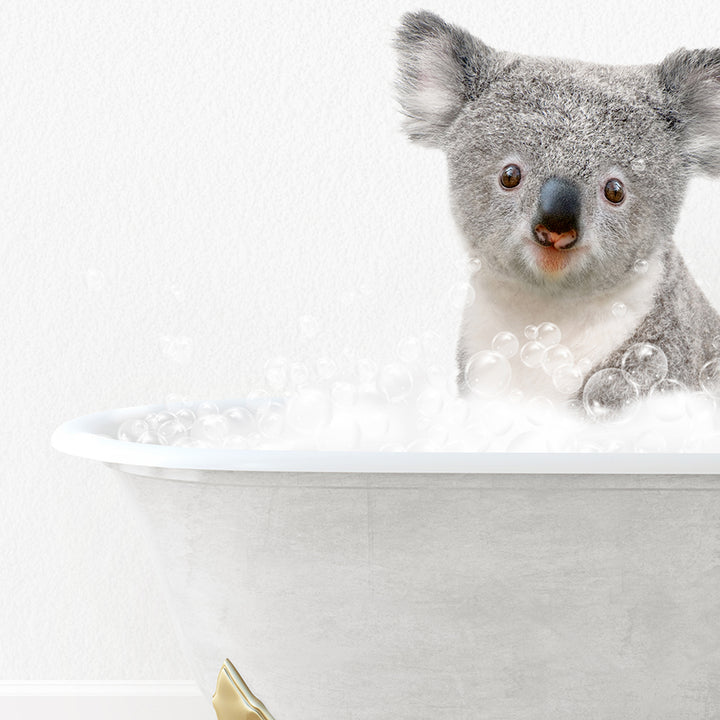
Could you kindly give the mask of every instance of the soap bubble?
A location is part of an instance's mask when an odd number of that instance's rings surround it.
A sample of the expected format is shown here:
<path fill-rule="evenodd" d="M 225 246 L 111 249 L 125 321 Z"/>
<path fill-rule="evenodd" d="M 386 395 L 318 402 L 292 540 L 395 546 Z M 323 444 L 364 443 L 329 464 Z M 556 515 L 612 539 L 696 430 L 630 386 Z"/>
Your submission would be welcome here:
<path fill-rule="evenodd" d="M 390 452 L 394 453 L 405 452 L 406 450 L 405 446 L 399 443 L 388 443 L 381 446 L 379 450 L 381 452 Z"/>
<path fill-rule="evenodd" d="M 537 335 L 535 339 L 541 344 L 547 348 L 560 343 L 562 336 L 560 329 L 558 326 L 550 322 L 542 322 L 537 328 Z"/>
<path fill-rule="evenodd" d="M 264 369 L 264 380 L 266 385 L 272 392 L 277 393 L 282 392 L 286 387 L 288 379 L 288 363 L 286 359 L 282 357 L 276 357 L 266 361 Z"/>
<path fill-rule="evenodd" d="M 522 433 L 511 439 L 506 448 L 507 452 L 536 453 L 546 452 L 549 450 L 547 438 L 543 433 L 536 430 Z"/>
<path fill-rule="evenodd" d="M 304 315 L 299 318 L 298 325 L 301 338 L 306 339 L 311 339 L 316 337 L 319 333 L 319 323 L 316 317 L 309 315 Z"/>
<path fill-rule="evenodd" d="M 247 436 L 247 443 L 249 449 L 254 449 L 260 447 L 263 441 L 263 437 L 260 432 L 251 433 L 251 434 Z"/>
<path fill-rule="evenodd" d="M 448 377 L 441 367 L 433 364 L 428 366 L 425 371 L 426 377 L 430 385 L 436 388 L 445 388 L 446 386 Z"/>
<path fill-rule="evenodd" d="M 576 364 L 576 365 L 583 375 L 587 375 L 588 371 L 589 373 L 593 366 L 593 361 L 587 357 L 582 357 Z"/>
<path fill-rule="evenodd" d="M 546 348 L 538 342 L 533 340 L 526 343 L 522 346 L 520 353 L 520 358 L 524 365 L 531 368 L 537 368 L 541 366 L 543 356 Z"/>
<path fill-rule="evenodd" d="M 190 436 L 195 439 L 201 440 L 207 442 L 212 445 L 221 445 L 229 430 L 229 423 L 227 418 L 219 414 L 206 414 L 199 415 L 190 430 Z"/>
<path fill-rule="evenodd" d="M 272 399 L 268 391 L 263 388 L 257 388 L 248 392 L 247 401 L 251 406 L 257 410 L 268 407 L 271 403 Z"/>
<path fill-rule="evenodd" d="M 371 383 L 375 380 L 378 370 L 377 363 L 370 359 L 366 358 L 360 358 L 357 363 L 358 377 L 360 384 L 366 384 Z"/>
<path fill-rule="evenodd" d="M 498 400 L 494 400 L 482 406 L 481 413 L 483 420 L 487 425 L 487 431 L 498 437 L 501 437 L 509 433 L 513 428 L 518 417 L 514 409 L 506 402 Z"/>
<path fill-rule="evenodd" d="M 175 414 L 168 410 L 161 410 L 155 414 L 155 422 L 157 427 L 162 423 L 168 420 L 175 419 Z"/>
<path fill-rule="evenodd" d="M 659 433 L 655 431 L 649 430 L 641 434 L 635 441 L 633 451 L 640 453 L 661 453 L 667 451 L 667 444 L 665 438 Z"/>
<path fill-rule="evenodd" d="M 444 404 L 443 413 L 443 418 L 446 423 L 453 426 L 466 427 L 470 412 L 470 403 L 463 399 L 455 397 Z"/>
<path fill-rule="evenodd" d="M 275 402 L 271 402 L 257 409 L 257 424 L 260 434 L 264 439 L 273 440 L 279 438 L 283 431 L 285 423 L 285 408 L 279 403 Z"/>
<path fill-rule="evenodd" d="M 415 421 L 414 426 L 419 431 L 425 431 L 433 425 L 434 419 L 430 417 L 422 415 L 418 413 L 415 417 Z"/>
<path fill-rule="evenodd" d="M 612 306 L 611 312 L 614 317 L 619 318 L 624 317 L 627 313 L 627 307 L 624 303 L 620 302 L 615 302 Z"/>
<path fill-rule="evenodd" d="M 635 343 L 623 355 L 620 368 L 627 373 L 632 381 L 642 390 L 650 388 L 654 384 L 662 380 L 666 377 L 668 369 L 668 363 L 664 352 L 658 346 L 648 343 Z"/>
<path fill-rule="evenodd" d="M 86 270 L 84 280 L 88 289 L 93 292 L 97 292 L 103 289 L 106 284 L 106 276 L 100 269 L 93 267 Z"/>
<path fill-rule="evenodd" d="M 457 271 L 463 275 L 470 271 L 471 271 L 473 259 L 464 255 L 462 255 L 453 261 L 453 266 Z"/>
<path fill-rule="evenodd" d="M 638 157 L 631 160 L 631 168 L 633 172 L 637 174 L 641 174 L 645 172 L 646 168 L 646 162 L 644 158 Z"/>
<path fill-rule="evenodd" d="M 718 335 L 713 338 L 711 342 L 712 348 L 717 351 L 720 351 L 720 335 Z"/>
<path fill-rule="evenodd" d="M 355 418 L 349 415 L 337 415 L 332 418 L 329 424 L 319 429 L 316 435 L 316 445 L 319 450 L 328 451 L 345 451 L 357 449 L 360 439 L 360 429 Z"/>
<path fill-rule="evenodd" d="M 447 449 L 462 452 L 485 452 L 493 439 L 486 427 L 479 423 L 474 423 L 464 426 L 458 433 L 458 437 L 450 443 Z"/>
<path fill-rule="evenodd" d="M 301 387 L 309 382 L 310 372 L 308 366 L 301 362 L 292 362 L 288 369 L 290 381 L 294 387 Z"/>
<path fill-rule="evenodd" d="M 313 387 L 305 387 L 298 390 L 288 401 L 287 412 L 287 423 L 296 431 L 303 434 L 312 434 L 329 422 L 332 414 L 332 405 L 328 394 L 321 389 Z"/>
<path fill-rule="evenodd" d="M 433 358 L 438 354 L 438 350 L 443 347 L 442 339 L 438 332 L 430 330 L 423 332 L 421 338 L 423 354 L 428 358 Z"/>
<path fill-rule="evenodd" d="M 664 421 L 674 421 L 684 417 L 686 406 L 685 396 L 682 394 L 687 392 L 687 387 L 682 383 L 674 379 L 664 378 L 653 385 L 650 390 L 648 397 L 650 408 L 655 416 Z"/>
<path fill-rule="evenodd" d="M 174 413 L 189 406 L 189 402 L 179 394 L 172 393 L 165 396 L 164 403 L 167 411 Z"/>
<path fill-rule="evenodd" d="M 145 416 L 145 421 L 148 425 L 148 429 L 154 432 L 156 431 L 160 424 L 175 417 L 173 414 L 166 411 L 162 411 L 155 413 L 150 413 Z"/>
<path fill-rule="evenodd" d="M 192 342 L 190 338 L 186 336 L 175 336 L 165 335 L 160 338 L 161 349 L 163 356 L 169 360 L 178 364 L 186 364 L 190 360 L 193 350 Z"/>
<path fill-rule="evenodd" d="M 482 269 L 482 260 L 478 257 L 471 257 L 467 262 L 467 266 L 471 274 L 475 274 L 477 272 Z"/>
<path fill-rule="evenodd" d="M 438 452 L 443 450 L 447 444 L 449 439 L 449 433 L 447 428 L 439 425 L 435 425 L 428 430 L 423 436 L 410 443 L 406 449 L 410 452 Z"/>
<path fill-rule="evenodd" d="M 336 362 L 332 358 L 326 357 L 322 357 L 317 360 L 316 367 L 318 377 L 323 380 L 327 380 L 331 379 L 337 375 L 338 370 Z"/>
<path fill-rule="evenodd" d="M 186 429 L 183 423 L 174 418 L 161 423 L 157 430 L 158 437 L 162 444 L 169 445 L 173 445 L 174 441 L 180 437 L 186 435 Z"/>
<path fill-rule="evenodd" d="M 639 259 L 635 261 L 633 268 L 635 272 L 639 274 L 645 274 L 649 268 L 649 264 L 647 260 L 643 259 Z"/>
<path fill-rule="evenodd" d="M 131 418 L 125 421 L 118 427 L 117 436 L 119 440 L 130 442 L 137 442 L 142 435 L 149 430 L 148 424 L 144 419 L 138 418 Z"/>
<path fill-rule="evenodd" d="M 517 354 L 519 347 L 519 340 L 512 332 L 506 331 L 501 331 L 494 336 L 491 346 L 493 351 L 497 352 L 507 358 L 511 358 Z"/>
<path fill-rule="evenodd" d="M 408 452 L 439 452 L 443 450 L 448 441 L 449 437 L 447 429 L 440 426 L 433 426 L 420 437 L 410 442 L 406 448 Z"/>
<path fill-rule="evenodd" d="M 549 419 L 553 410 L 553 404 L 551 400 L 542 396 L 537 396 L 528 401 L 526 408 L 526 417 L 532 424 L 541 426 L 545 424 Z"/>
<path fill-rule="evenodd" d="M 524 329 L 524 335 L 526 339 L 531 340 L 537 340 L 538 327 L 535 325 L 527 325 Z"/>
<path fill-rule="evenodd" d="M 222 414 L 228 420 L 228 433 L 233 436 L 247 436 L 257 430 L 255 416 L 248 408 L 241 406 L 227 408 Z"/>
<path fill-rule="evenodd" d="M 395 362 L 384 365 L 380 371 L 378 378 L 378 387 L 388 400 L 393 403 L 401 401 L 408 396 L 412 389 L 413 385 L 413 378 L 407 367 L 401 363 Z"/>
<path fill-rule="evenodd" d="M 705 436 L 701 436 L 697 438 L 693 438 L 691 443 L 689 443 L 688 451 L 706 453 L 716 453 L 720 452 L 720 433 L 714 433 Z"/>
<path fill-rule="evenodd" d="M 454 284 L 450 291 L 450 300 L 452 307 L 459 310 L 470 307 L 475 302 L 475 291 L 469 283 L 465 282 Z"/>
<path fill-rule="evenodd" d="M 720 358 L 714 358 L 703 365 L 700 371 L 699 376 L 700 385 L 705 391 L 708 394 L 717 400 L 720 399 Z"/>
<path fill-rule="evenodd" d="M 182 408 L 177 410 L 175 414 L 176 419 L 183 425 L 186 431 L 190 429 L 194 423 L 196 419 L 196 414 L 192 409 L 188 408 Z"/>
<path fill-rule="evenodd" d="M 420 358 L 422 351 L 422 343 L 417 337 L 407 337 L 400 341 L 397 350 L 397 354 L 401 361 L 408 363 L 416 362 Z"/>
<path fill-rule="evenodd" d="M 378 442 L 384 439 L 389 431 L 390 427 L 390 418 L 384 398 L 378 393 L 363 393 L 358 402 L 358 406 L 356 415 L 358 424 L 363 437 L 367 440 L 373 442 Z"/>
<path fill-rule="evenodd" d="M 338 365 L 338 373 L 342 376 L 350 376 L 354 378 L 357 374 L 357 362 L 358 360 L 356 352 L 351 348 L 346 346 L 342 349 Z"/>
<path fill-rule="evenodd" d="M 582 386 L 584 378 L 584 374 L 580 368 L 576 365 L 561 365 L 554 370 L 552 374 L 552 379 L 554 387 L 560 392 L 567 395 L 573 394 L 579 391 Z"/>
<path fill-rule="evenodd" d="M 226 436 L 223 442 L 223 447 L 231 449 L 244 450 L 249 449 L 249 445 L 248 438 L 243 435 L 235 435 L 231 434 L 231 435 Z"/>
<path fill-rule="evenodd" d="M 712 419 L 716 410 L 716 403 L 714 398 L 705 392 L 701 391 L 696 391 L 685 396 L 687 414 L 693 419 L 703 423 L 703 424 Z"/>
<path fill-rule="evenodd" d="M 218 407 L 215 403 L 208 401 L 204 401 L 199 403 L 196 409 L 196 416 L 199 418 L 206 415 L 216 415 L 220 412 Z"/>
<path fill-rule="evenodd" d="M 150 430 L 146 430 L 135 442 L 142 444 L 154 444 L 158 445 L 162 443 L 161 442 L 156 431 Z"/>
<path fill-rule="evenodd" d="M 465 380 L 471 391 L 477 396 L 487 398 L 497 397 L 505 392 L 509 387 L 512 375 L 511 366 L 507 359 L 499 353 L 494 351 L 483 350 L 473 355 L 468 362 L 465 368 Z"/>
<path fill-rule="evenodd" d="M 173 447 L 191 448 L 195 449 L 200 448 L 209 448 L 213 446 L 206 441 L 205 441 L 187 436 L 181 436 L 173 442 Z"/>
<path fill-rule="evenodd" d="M 167 289 L 173 296 L 177 302 L 182 303 L 185 298 L 185 294 L 182 288 L 179 284 L 175 283 L 170 283 L 167 287 Z"/>
<path fill-rule="evenodd" d="M 574 361 L 573 355 L 569 348 L 560 344 L 556 344 L 545 348 L 542 357 L 541 362 L 543 369 L 547 374 L 551 375 L 559 368 L 566 365 L 572 365 Z"/>
<path fill-rule="evenodd" d="M 444 396 L 440 391 L 432 387 L 428 387 L 417 396 L 416 403 L 416 407 L 419 413 L 423 417 L 430 418 L 434 417 L 440 413 L 443 407 L 444 401 Z"/>
<path fill-rule="evenodd" d="M 615 368 L 606 368 L 596 372 L 588 379 L 583 392 L 583 405 L 589 417 L 594 420 L 601 421 L 613 421 L 622 419 L 624 411 L 634 403 L 639 397 L 638 387 L 626 371 Z"/>
<path fill-rule="evenodd" d="M 332 401 L 336 405 L 342 407 L 351 407 L 356 403 L 358 395 L 357 386 L 352 383 L 343 381 L 337 381 L 332 385 L 331 392 Z"/>

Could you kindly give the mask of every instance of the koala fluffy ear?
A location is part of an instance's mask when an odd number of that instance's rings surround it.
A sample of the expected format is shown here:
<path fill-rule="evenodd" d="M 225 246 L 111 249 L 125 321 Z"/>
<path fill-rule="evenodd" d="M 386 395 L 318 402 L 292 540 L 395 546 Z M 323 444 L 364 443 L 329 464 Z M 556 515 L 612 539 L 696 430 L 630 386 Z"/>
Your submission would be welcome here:
<path fill-rule="evenodd" d="M 688 161 L 695 170 L 713 176 L 720 175 L 720 49 L 687 50 L 681 49 L 668 56 L 659 66 L 660 77 L 663 88 L 671 98 L 671 116 L 680 128 Z"/>
<path fill-rule="evenodd" d="M 404 14 L 394 45 L 399 57 L 399 73 L 396 87 L 403 112 L 406 116 L 404 127 L 411 140 L 436 147 L 441 145 L 444 132 L 458 114 L 467 100 L 475 97 L 488 73 L 488 67 L 496 53 L 483 43 L 463 30 L 448 24 L 435 14 L 425 11 Z"/>

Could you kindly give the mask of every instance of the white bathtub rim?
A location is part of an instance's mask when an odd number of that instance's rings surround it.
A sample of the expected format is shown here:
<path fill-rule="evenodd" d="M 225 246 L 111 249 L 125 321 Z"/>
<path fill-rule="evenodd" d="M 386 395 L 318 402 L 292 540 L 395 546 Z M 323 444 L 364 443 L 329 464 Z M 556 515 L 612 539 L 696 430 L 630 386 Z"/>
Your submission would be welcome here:
<path fill-rule="evenodd" d="M 165 409 L 160 405 L 102 411 L 79 417 L 64 423 L 53 434 L 51 444 L 56 450 L 71 455 L 117 465 L 195 470 L 222 471 L 401 474 L 406 473 L 441 474 L 569 474 L 720 475 L 720 453 L 534 453 L 511 452 L 475 453 L 453 452 L 402 452 L 263 450 L 171 447 L 121 441 L 110 435 L 124 420 Z M 227 407 L 239 402 L 227 401 Z"/>

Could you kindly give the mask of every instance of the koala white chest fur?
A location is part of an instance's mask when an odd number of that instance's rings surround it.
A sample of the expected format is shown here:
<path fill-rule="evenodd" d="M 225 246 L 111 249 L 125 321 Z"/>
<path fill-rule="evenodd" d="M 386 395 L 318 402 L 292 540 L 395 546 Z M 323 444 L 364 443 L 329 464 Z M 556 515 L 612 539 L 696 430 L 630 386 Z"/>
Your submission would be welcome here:
<path fill-rule="evenodd" d="M 545 322 L 552 322 L 562 332 L 561 343 L 572 352 L 574 363 L 581 367 L 584 375 L 599 364 L 635 332 L 652 307 L 662 274 L 662 266 L 656 258 L 648 262 L 647 271 L 630 279 L 627 284 L 589 299 L 572 299 L 564 297 L 537 295 L 521 284 L 505 282 L 479 271 L 469 279 L 475 294 L 475 300 L 464 312 L 457 355 L 469 359 L 476 353 L 490 348 L 497 333 L 510 331 L 519 339 L 520 347 L 530 340 L 523 335 L 528 325 L 538 326 Z M 539 367 L 526 367 L 518 352 L 511 360 L 513 371 L 513 386 L 521 390 L 526 396 L 541 395 L 551 398 L 558 398 L 562 396 L 552 382 L 552 378 Z"/>
<path fill-rule="evenodd" d="M 482 260 L 482 270 L 471 279 L 477 299 L 465 313 L 458 345 L 459 382 L 462 390 L 464 367 L 475 352 L 489 349 L 496 332 L 511 331 L 524 343 L 524 327 L 548 321 L 561 328 L 563 343 L 587 372 L 621 366 L 623 356 L 630 346 L 643 342 L 660 348 L 668 360 L 668 377 L 692 389 L 699 388 L 702 370 L 718 353 L 713 341 L 720 335 L 720 318 L 691 277 L 672 237 L 690 177 L 696 173 L 720 176 L 720 49 L 678 50 L 657 65 L 609 66 L 496 51 L 463 30 L 426 11 L 405 15 L 395 43 L 399 56 L 399 95 L 410 139 L 444 151 L 447 157 L 452 211 L 471 257 Z M 514 358 L 514 384 L 530 394 L 548 394 L 553 387 L 548 377 Z"/>

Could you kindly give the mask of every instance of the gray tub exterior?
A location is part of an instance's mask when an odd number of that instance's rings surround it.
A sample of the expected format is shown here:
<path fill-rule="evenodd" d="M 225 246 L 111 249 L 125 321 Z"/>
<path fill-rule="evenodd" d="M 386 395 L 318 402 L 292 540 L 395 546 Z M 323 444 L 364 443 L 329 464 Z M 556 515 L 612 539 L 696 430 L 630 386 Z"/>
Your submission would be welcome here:
<path fill-rule="evenodd" d="M 412 720 L 446 717 L 479 720 L 635 719 L 700 720 L 720 717 L 720 495 L 715 477 L 597 476 L 382 475 L 215 472 L 197 472 L 195 482 L 122 474 L 144 521 L 166 580 L 171 602 L 201 687 L 209 694 L 226 655 L 277 719 Z"/>
<path fill-rule="evenodd" d="M 347 470 L 301 471 L 287 458 L 269 452 L 264 471 L 251 466 L 260 460 L 234 451 L 238 470 L 221 469 L 230 461 L 206 458 L 207 469 L 174 460 L 165 450 L 152 465 L 133 448 L 78 451 L 82 439 L 56 441 L 57 448 L 103 460 L 115 471 L 133 499 L 167 587 L 170 604 L 200 686 L 209 695 L 226 656 L 277 720 L 433 720 L 448 717 L 464 720 L 706 720 L 720 718 L 720 485 L 715 456 L 645 457 L 653 474 L 610 472 L 613 459 L 593 455 L 508 458 L 507 467 L 536 462 L 541 473 L 501 473 L 502 458 L 486 458 L 485 470 L 440 472 L 437 458 L 427 458 L 434 472 L 357 470 L 358 456 L 346 453 Z M 584 463 L 586 472 L 556 472 L 575 463 Z M 620 469 L 638 461 L 614 458 Z M 414 454 L 407 465 L 423 462 Z M 674 474 L 658 474 L 663 465 Z"/>

